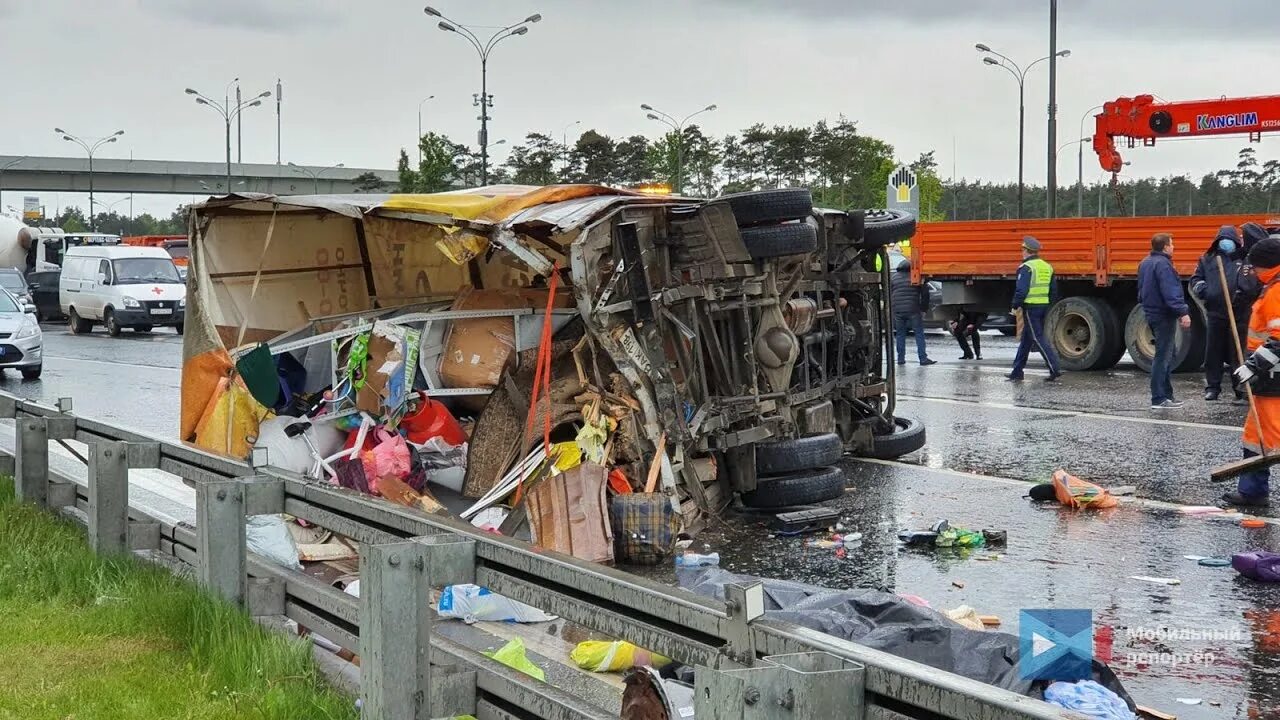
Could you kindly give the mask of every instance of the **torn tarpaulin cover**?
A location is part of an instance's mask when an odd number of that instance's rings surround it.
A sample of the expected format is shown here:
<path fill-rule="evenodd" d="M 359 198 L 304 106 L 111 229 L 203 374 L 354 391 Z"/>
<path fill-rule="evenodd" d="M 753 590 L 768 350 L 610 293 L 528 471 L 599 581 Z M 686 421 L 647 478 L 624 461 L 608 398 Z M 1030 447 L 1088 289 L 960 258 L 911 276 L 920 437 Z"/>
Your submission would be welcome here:
<path fill-rule="evenodd" d="M 1021 678 L 1017 668 L 1019 640 L 1017 636 L 989 630 L 981 631 L 964 628 L 931 609 L 915 605 L 893 594 L 871 590 L 834 590 L 800 583 L 739 575 L 717 568 L 700 567 L 678 570 L 678 579 L 681 586 L 698 594 L 724 600 L 724 585 L 760 581 L 764 584 L 766 618 L 793 623 L 949 672 L 1042 700 L 1046 682 Z M 1104 664 L 1093 661 L 1093 679 L 1121 697 L 1132 709 L 1137 708 L 1113 672 Z"/>

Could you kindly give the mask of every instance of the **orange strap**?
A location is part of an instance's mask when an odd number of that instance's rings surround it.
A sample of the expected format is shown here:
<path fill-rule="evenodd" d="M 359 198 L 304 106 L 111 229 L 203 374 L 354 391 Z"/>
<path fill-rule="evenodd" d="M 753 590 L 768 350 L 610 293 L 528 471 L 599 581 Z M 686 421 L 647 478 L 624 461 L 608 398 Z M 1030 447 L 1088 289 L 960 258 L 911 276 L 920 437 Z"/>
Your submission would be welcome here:
<path fill-rule="evenodd" d="M 526 441 L 532 436 L 540 392 L 544 401 L 545 411 L 543 433 L 545 455 L 550 458 L 551 452 L 551 441 L 550 443 L 552 407 L 550 388 L 552 341 L 553 330 L 552 316 L 559 279 L 559 266 L 558 261 L 554 263 L 548 285 L 548 294 L 535 369 L 535 375 L 528 413 L 525 434 Z M 517 486 L 512 505 L 518 504 L 522 496 L 523 484 Z"/>

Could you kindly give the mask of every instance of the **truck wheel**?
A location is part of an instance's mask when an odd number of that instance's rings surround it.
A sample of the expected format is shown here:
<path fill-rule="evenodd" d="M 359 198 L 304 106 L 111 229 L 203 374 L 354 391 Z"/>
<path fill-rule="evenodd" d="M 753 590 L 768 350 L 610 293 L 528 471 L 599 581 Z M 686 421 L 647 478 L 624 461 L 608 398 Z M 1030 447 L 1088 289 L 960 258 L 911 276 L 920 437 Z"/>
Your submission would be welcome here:
<path fill-rule="evenodd" d="M 819 467 L 829 466 L 839 461 L 843 453 L 843 449 L 840 437 L 833 432 L 798 438 L 756 443 L 756 467 L 760 475 L 777 475 Z"/>
<path fill-rule="evenodd" d="M 807 223 L 799 222 L 791 223 L 745 228 L 740 231 L 741 238 L 749 254 L 755 259 L 761 259 L 808 254 L 817 249 L 817 231 Z"/>
<path fill-rule="evenodd" d="M 1155 343 L 1154 334 L 1148 324 L 1141 305 L 1135 305 L 1129 314 L 1125 329 L 1125 342 L 1128 353 L 1135 364 L 1144 372 L 1150 372 L 1155 351 Z M 1190 330 L 1178 329 L 1175 339 L 1175 350 L 1172 364 L 1175 372 L 1190 372 L 1199 368 L 1203 362 L 1203 351 L 1205 334 L 1204 325 L 1197 310 L 1192 311 L 1192 326 Z"/>
<path fill-rule="evenodd" d="M 104 312 L 104 324 L 110 336 L 117 337 L 121 334 L 122 329 L 111 308 L 107 308 Z"/>
<path fill-rule="evenodd" d="M 922 422 L 914 418 L 903 416 L 896 416 L 894 420 L 894 429 L 892 433 L 873 435 L 872 450 L 865 455 L 872 458 L 890 460 L 903 456 L 920 449 L 925 445 L 926 439 L 925 427 Z"/>
<path fill-rule="evenodd" d="M 863 247 L 874 249 L 907 240 L 914 236 L 916 229 L 916 218 L 910 214 L 903 211 L 888 209 L 865 210 L 864 221 Z"/>
<path fill-rule="evenodd" d="M 807 218 L 812 212 L 812 195 L 808 188 L 786 188 L 730 194 L 718 198 L 728 203 L 740 228 L 763 224 L 783 222 Z"/>
<path fill-rule="evenodd" d="M 92 332 L 92 322 L 82 319 L 74 308 L 70 308 L 68 317 L 70 330 L 72 334 L 86 334 Z"/>
<path fill-rule="evenodd" d="M 1054 304 L 1048 313 L 1046 334 L 1059 356 L 1064 369 L 1074 371 L 1088 371 L 1106 367 L 1106 361 L 1111 358 L 1117 345 L 1122 345 L 1124 336 L 1114 309 L 1101 298 L 1089 297 L 1067 297 Z"/>
<path fill-rule="evenodd" d="M 823 467 L 780 476 L 759 478 L 756 489 L 742 494 L 742 502 L 749 507 L 762 508 L 776 508 L 819 503 L 837 498 L 843 495 L 845 484 L 843 471 L 835 467 Z"/>

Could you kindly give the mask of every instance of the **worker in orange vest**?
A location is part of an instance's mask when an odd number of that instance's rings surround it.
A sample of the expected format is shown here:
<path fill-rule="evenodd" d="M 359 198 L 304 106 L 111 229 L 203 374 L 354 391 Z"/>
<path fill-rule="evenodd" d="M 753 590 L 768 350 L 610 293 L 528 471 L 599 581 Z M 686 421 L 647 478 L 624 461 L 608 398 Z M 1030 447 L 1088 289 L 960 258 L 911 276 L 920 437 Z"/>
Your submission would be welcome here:
<path fill-rule="evenodd" d="M 1262 285 L 1262 294 L 1253 306 L 1249 322 L 1247 345 L 1250 355 L 1243 366 L 1234 371 L 1238 380 L 1252 385 L 1257 412 L 1250 412 L 1245 419 L 1242 441 L 1244 457 L 1280 452 L 1280 367 L 1280 282 L 1280 236 L 1273 236 L 1254 245 L 1248 254 L 1248 259 Z M 1223 500 L 1232 505 L 1243 506 L 1265 506 L 1269 504 L 1269 468 L 1263 468 L 1240 474 L 1237 491 L 1223 494 Z"/>

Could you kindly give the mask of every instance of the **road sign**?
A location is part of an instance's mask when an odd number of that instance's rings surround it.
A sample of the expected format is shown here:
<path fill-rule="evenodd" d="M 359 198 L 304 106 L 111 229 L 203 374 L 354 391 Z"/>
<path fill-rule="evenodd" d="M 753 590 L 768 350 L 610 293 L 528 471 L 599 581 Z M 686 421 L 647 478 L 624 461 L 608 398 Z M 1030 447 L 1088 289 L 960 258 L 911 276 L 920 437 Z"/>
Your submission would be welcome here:
<path fill-rule="evenodd" d="M 43 213 L 38 196 L 24 196 L 23 201 L 23 220 L 39 220 L 43 218 Z"/>
<path fill-rule="evenodd" d="M 915 173 L 909 168 L 904 165 L 900 165 L 889 175 L 886 198 L 886 208 L 907 211 L 919 218 L 919 189 Z"/>

